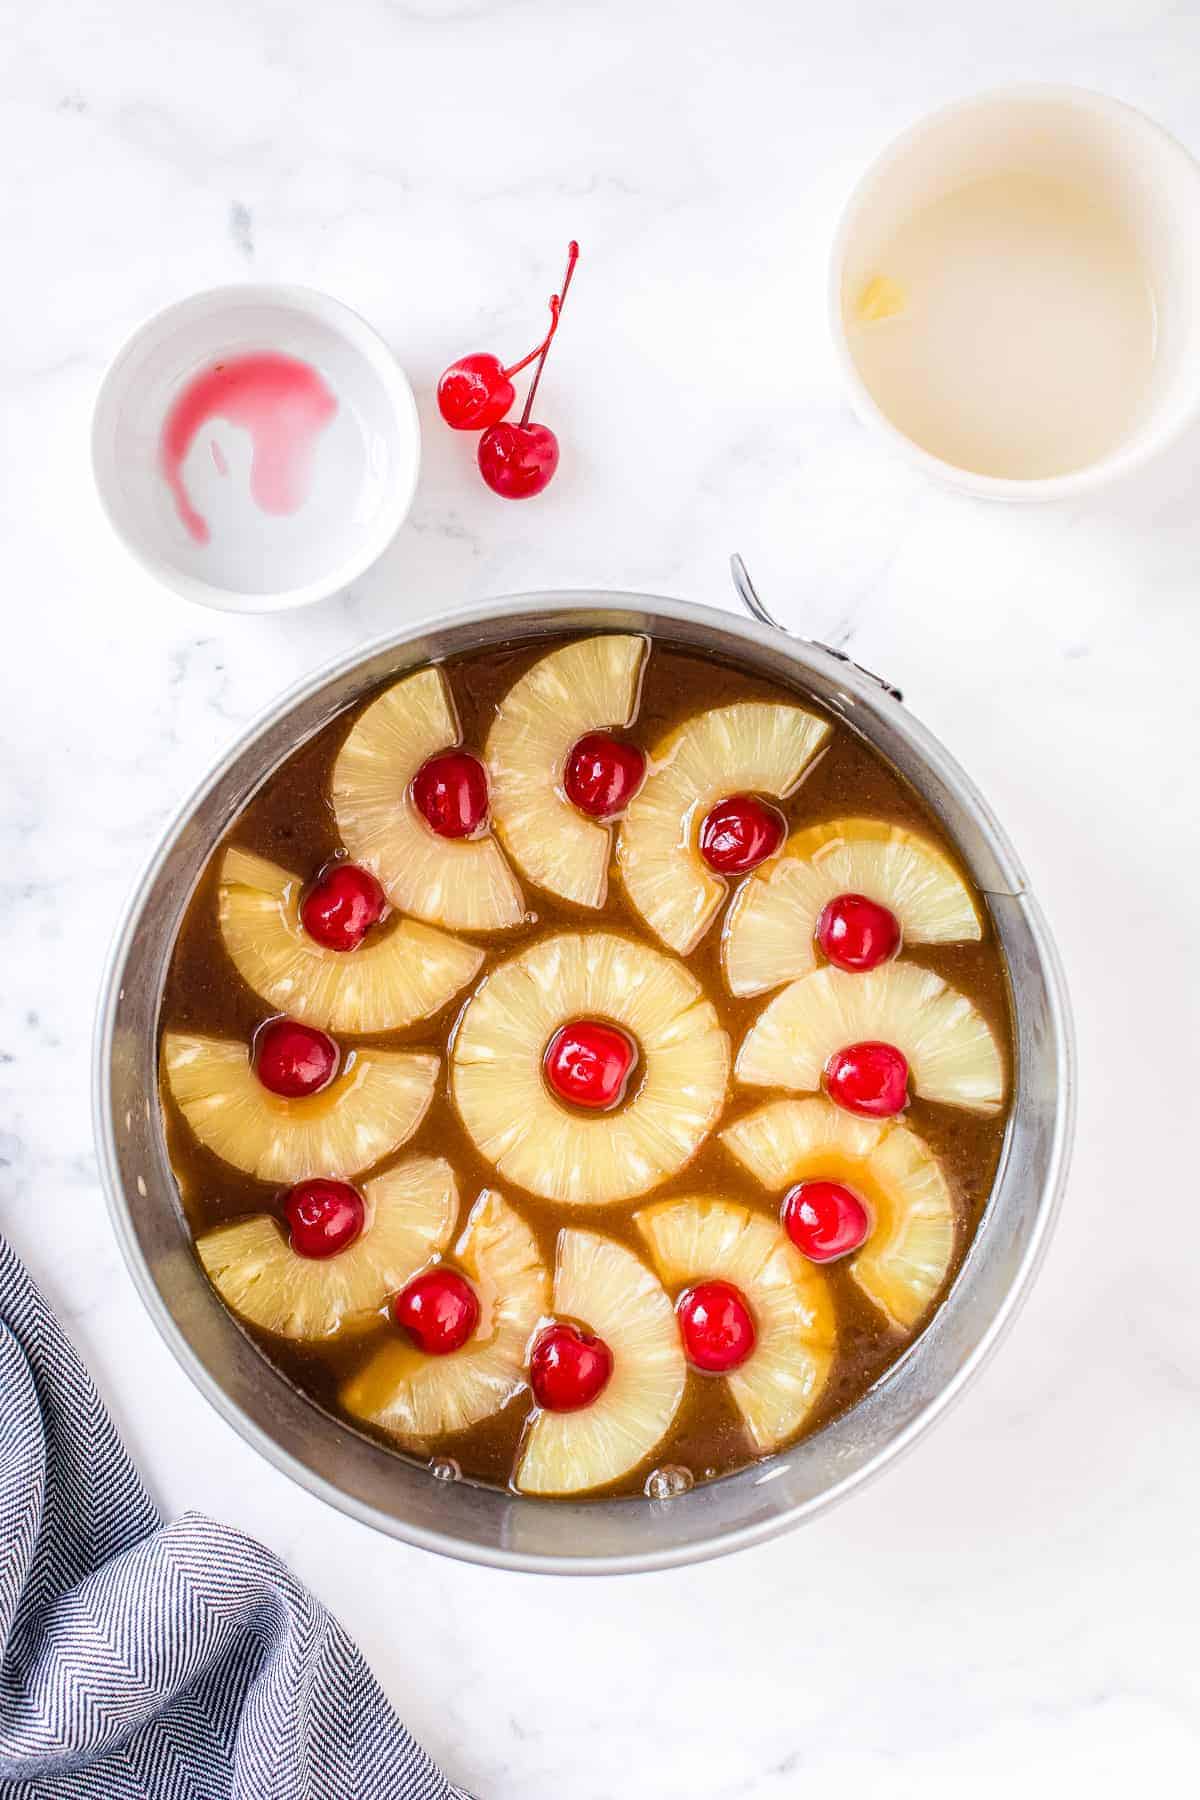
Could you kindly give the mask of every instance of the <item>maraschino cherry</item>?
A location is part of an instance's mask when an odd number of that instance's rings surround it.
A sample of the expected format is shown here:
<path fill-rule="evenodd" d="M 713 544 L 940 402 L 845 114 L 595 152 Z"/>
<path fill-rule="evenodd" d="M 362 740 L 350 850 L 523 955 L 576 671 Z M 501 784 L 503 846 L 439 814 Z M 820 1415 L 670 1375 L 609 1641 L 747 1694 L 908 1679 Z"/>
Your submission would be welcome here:
<path fill-rule="evenodd" d="M 436 835 L 452 839 L 468 837 L 478 831 L 487 818 L 489 803 L 487 774 L 479 759 L 464 751 L 452 751 L 435 756 L 424 763 L 413 780 L 412 791 L 414 803 Z"/>
<path fill-rule="evenodd" d="M 676 1310 L 686 1355 L 693 1366 L 706 1373 L 724 1374 L 740 1366 L 754 1350 L 757 1334 L 753 1316 L 742 1292 L 730 1282 L 713 1279 L 695 1284 L 680 1297 Z"/>
<path fill-rule="evenodd" d="M 562 300 L 556 294 L 550 300 L 551 322 L 545 338 L 525 357 L 507 368 L 491 353 L 475 353 L 459 359 L 444 372 L 439 381 L 437 392 L 439 410 L 447 424 L 458 430 L 484 430 L 500 421 L 514 402 L 515 394 L 511 378 L 545 353 L 556 331 Z"/>
<path fill-rule="evenodd" d="M 420 1350 L 429 1355 L 445 1355 L 461 1349 L 473 1335 L 480 1317 L 480 1305 L 474 1289 L 464 1276 L 450 1268 L 438 1266 L 415 1278 L 393 1299 L 392 1312 L 396 1324 L 408 1334 Z"/>
<path fill-rule="evenodd" d="M 900 947 L 901 935 L 899 921 L 889 909 L 860 894 L 846 893 L 836 897 L 825 906 L 818 920 L 816 931 L 817 940 L 827 959 L 837 967 L 852 972 L 867 972 L 895 956 Z"/>
<path fill-rule="evenodd" d="M 720 874 L 740 874 L 755 868 L 781 847 L 786 829 L 784 819 L 778 811 L 752 794 L 730 796 L 713 807 L 702 821 L 699 836 L 699 851 L 711 869 Z"/>
<path fill-rule="evenodd" d="M 284 1214 L 289 1228 L 291 1248 L 299 1255 L 311 1259 L 326 1259 L 345 1249 L 359 1237 L 365 1222 L 365 1206 L 362 1196 L 354 1186 L 342 1181 L 315 1177 L 299 1183 L 290 1190 L 284 1199 Z"/>
<path fill-rule="evenodd" d="M 534 496 L 543 491 L 555 473 L 560 459 L 557 435 L 546 425 L 529 421 L 524 413 L 520 422 L 503 421 L 489 429 L 480 441 L 478 457 L 480 470 L 486 484 L 501 497 L 518 499 Z"/>
<path fill-rule="evenodd" d="M 487 485 L 502 498 L 530 498 L 543 491 L 553 477 L 559 462 L 558 440 L 550 428 L 531 420 L 532 407 L 550 345 L 558 322 L 578 257 L 578 245 L 573 241 L 569 247 L 568 261 L 552 329 L 542 347 L 526 401 L 519 422 L 503 421 L 491 425 L 481 436 L 478 453 L 480 471 Z"/>
<path fill-rule="evenodd" d="M 853 1191 L 838 1181 L 810 1179 L 793 1186 L 784 1197 L 781 1209 L 781 1221 L 788 1236 L 798 1249 L 813 1262 L 825 1263 L 847 1255 L 860 1248 L 869 1234 L 871 1222 L 865 1205 Z"/>
<path fill-rule="evenodd" d="M 606 819 L 622 813 L 642 783 L 647 759 L 639 747 L 619 740 L 604 732 L 592 732 L 579 739 L 573 747 L 564 766 L 563 785 L 567 798 L 582 812 L 591 817 Z"/>
<path fill-rule="evenodd" d="M 544 1057 L 544 1069 L 547 1082 L 559 1098 L 589 1110 L 608 1110 L 623 1098 L 637 1059 L 637 1050 L 631 1039 L 618 1028 L 598 1021 L 583 1019 L 569 1022 L 558 1029 L 550 1040 Z"/>
<path fill-rule="evenodd" d="M 357 948 L 370 928 L 379 921 L 386 909 L 386 898 L 380 884 L 369 871 L 353 863 L 338 861 L 326 867 L 305 894 L 300 907 L 301 923 L 310 937 L 325 948 L 344 953 Z"/>
<path fill-rule="evenodd" d="M 884 1042 L 864 1041 L 840 1049 L 829 1058 L 824 1071 L 825 1086 L 830 1098 L 846 1110 L 862 1116 L 876 1118 L 891 1117 L 906 1107 L 909 1070 L 906 1058 L 895 1046 Z"/>
<path fill-rule="evenodd" d="M 338 1050 L 332 1039 L 322 1031 L 287 1018 L 277 1018 L 264 1025 L 257 1034 L 254 1049 L 255 1068 L 261 1084 L 277 1096 L 289 1098 L 305 1097 L 320 1091 L 334 1078 L 339 1062 Z"/>
<path fill-rule="evenodd" d="M 557 1323 L 543 1330 L 535 1342 L 530 1359 L 530 1387 L 536 1404 L 547 1411 L 564 1412 L 579 1410 L 597 1399 L 612 1375 L 613 1355 L 607 1344 L 600 1338 L 571 1324 Z"/>

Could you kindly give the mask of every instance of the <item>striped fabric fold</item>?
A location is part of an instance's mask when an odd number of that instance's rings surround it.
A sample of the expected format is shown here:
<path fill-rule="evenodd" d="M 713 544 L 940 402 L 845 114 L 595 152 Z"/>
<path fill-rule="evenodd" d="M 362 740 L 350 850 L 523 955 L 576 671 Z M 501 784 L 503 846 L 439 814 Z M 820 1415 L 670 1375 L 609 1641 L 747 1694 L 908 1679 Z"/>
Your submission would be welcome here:
<path fill-rule="evenodd" d="M 252 1539 L 196 1513 L 164 1525 L 137 1475 L 80 1360 L 9 1245 L 0 1239 L 0 1795 L 38 1800 L 396 1800 L 470 1800 L 450 1784 L 400 1723 L 350 1638 L 278 1558 Z"/>

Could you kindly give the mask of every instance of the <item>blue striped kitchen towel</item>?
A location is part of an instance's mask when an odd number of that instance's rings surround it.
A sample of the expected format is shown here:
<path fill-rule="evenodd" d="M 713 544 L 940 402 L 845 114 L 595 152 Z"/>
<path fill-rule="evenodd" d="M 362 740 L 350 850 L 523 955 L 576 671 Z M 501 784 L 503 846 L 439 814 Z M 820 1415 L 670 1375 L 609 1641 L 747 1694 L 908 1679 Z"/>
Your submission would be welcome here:
<path fill-rule="evenodd" d="M 347 1634 L 275 1556 L 246 1536 L 194 1513 L 164 1525 L 127 1456 L 83 1365 L 13 1251 L 0 1236 L 0 1795 L 16 1800 L 159 1800 L 466 1800 L 404 1729 Z"/>

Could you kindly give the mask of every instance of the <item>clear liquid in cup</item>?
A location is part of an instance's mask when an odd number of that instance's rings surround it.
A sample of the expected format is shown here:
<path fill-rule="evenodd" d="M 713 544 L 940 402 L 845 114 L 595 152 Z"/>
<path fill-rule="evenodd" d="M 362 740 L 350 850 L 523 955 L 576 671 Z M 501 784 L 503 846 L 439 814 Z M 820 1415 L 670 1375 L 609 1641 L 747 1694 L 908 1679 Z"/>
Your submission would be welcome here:
<path fill-rule="evenodd" d="M 919 447 L 952 465 L 993 478 L 1033 479 L 1067 474 L 1108 456 L 1135 428 L 1149 391 L 1155 353 L 1156 309 L 1149 268 L 1130 221 L 1102 193 L 1037 173 L 1012 172 L 969 182 L 915 211 L 882 247 L 874 273 L 842 294 L 843 314 L 851 355 L 866 386 L 888 419 Z"/>

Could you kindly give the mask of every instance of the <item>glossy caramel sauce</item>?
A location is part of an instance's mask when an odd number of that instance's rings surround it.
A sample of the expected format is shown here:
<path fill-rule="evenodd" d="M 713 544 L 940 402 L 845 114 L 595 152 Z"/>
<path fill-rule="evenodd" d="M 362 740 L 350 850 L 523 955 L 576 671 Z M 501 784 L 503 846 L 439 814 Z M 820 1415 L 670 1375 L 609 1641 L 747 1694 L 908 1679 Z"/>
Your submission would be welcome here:
<path fill-rule="evenodd" d="M 212 856 L 187 908 L 171 958 L 158 1027 L 249 1041 L 272 1009 L 244 983 L 223 947 L 217 915 L 218 870 L 230 844 L 257 853 L 308 879 L 341 849 L 329 797 L 332 765 L 353 722 L 381 691 L 377 689 L 299 748 L 252 797 Z M 714 1133 L 684 1170 L 637 1200 L 610 1207 L 567 1208 L 525 1193 L 497 1176 L 461 1125 L 447 1089 L 446 1039 L 473 986 L 433 1017 L 385 1037 L 339 1038 L 346 1048 L 373 1043 L 436 1050 L 443 1059 L 434 1101 L 419 1130 L 389 1162 L 419 1151 L 448 1157 L 459 1179 L 461 1229 L 482 1187 L 498 1187 L 529 1222 L 551 1271 L 557 1232 L 566 1223 L 610 1234 L 644 1257 L 645 1248 L 631 1222 L 638 1207 L 676 1194 L 719 1193 L 772 1216 L 778 1201 L 735 1164 Z M 780 804 L 791 830 L 839 816 L 868 815 L 918 830 L 959 861 L 934 817 L 902 777 L 842 721 L 832 718 L 832 737 L 792 795 Z M 708 708 L 748 699 L 794 702 L 829 718 L 807 693 L 656 639 L 646 660 L 639 715 L 629 734 L 648 749 L 686 719 Z M 994 1181 L 1007 1122 L 915 1098 L 905 1118 L 940 1159 L 955 1200 L 959 1232 L 948 1287 L 972 1238 Z M 649 1469 L 668 1463 L 686 1467 L 697 1481 L 735 1471 L 754 1457 L 723 1380 L 689 1370 L 687 1390 L 673 1427 L 654 1455 L 603 1494 L 641 1495 Z M 805 1428 L 809 1433 L 852 1406 L 904 1351 L 914 1334 L 896 1329 L 861 1293 L 843 1261 L 824 1265 L 837 1317 L 838 1348 L 830 1379 Z M 246 1214 L 281 1211 L 281 1189 L 234 1169 L 198 1144 L 165 1088 L 162 1097 L 169 1151 L 187 1220 L 194 1235 Z M 394 1326 L 381 1322 L 316 1344 L 296 1344 L 241 1323 L 271 1364 L 316 1404 L 359 1431 L 371 1431 L 339 1409 L 338 1389 Z M 450 659 L 444 665 L 461 720 L 463 746 L 481 752 L 498 704 L 518 676 L 566 638 L 530 641 Z M 981 942 L 905 948 L 904 957 L 939 974 L 975 1002 L 1011 1061 L 1011 1018 L 1004 966 L 983 901 L 975 895 L 986 931 Z M 604 922 L 662 949 L 626 899 L 614 867 L 603 913 L 575 907 L 541 893 L 517 870 L 536 919 L 516 930 L 478 939 L 487 951 L 485 970 L 546 930 Z M 454 1457 L 468 1479 L 505 1487 L 512 1476 L 530 1401 L 523 1390 L 501 1414 L 435 1445 L 437 1455 Z M 719 922 L 687 960 L 715 1007 L 735 1049 L 770 995 L 740 1001 L 728 995 L 719 964 Z M 722 1128 L 772 1098 L 770 1090 L 731 1088 Z"/>

